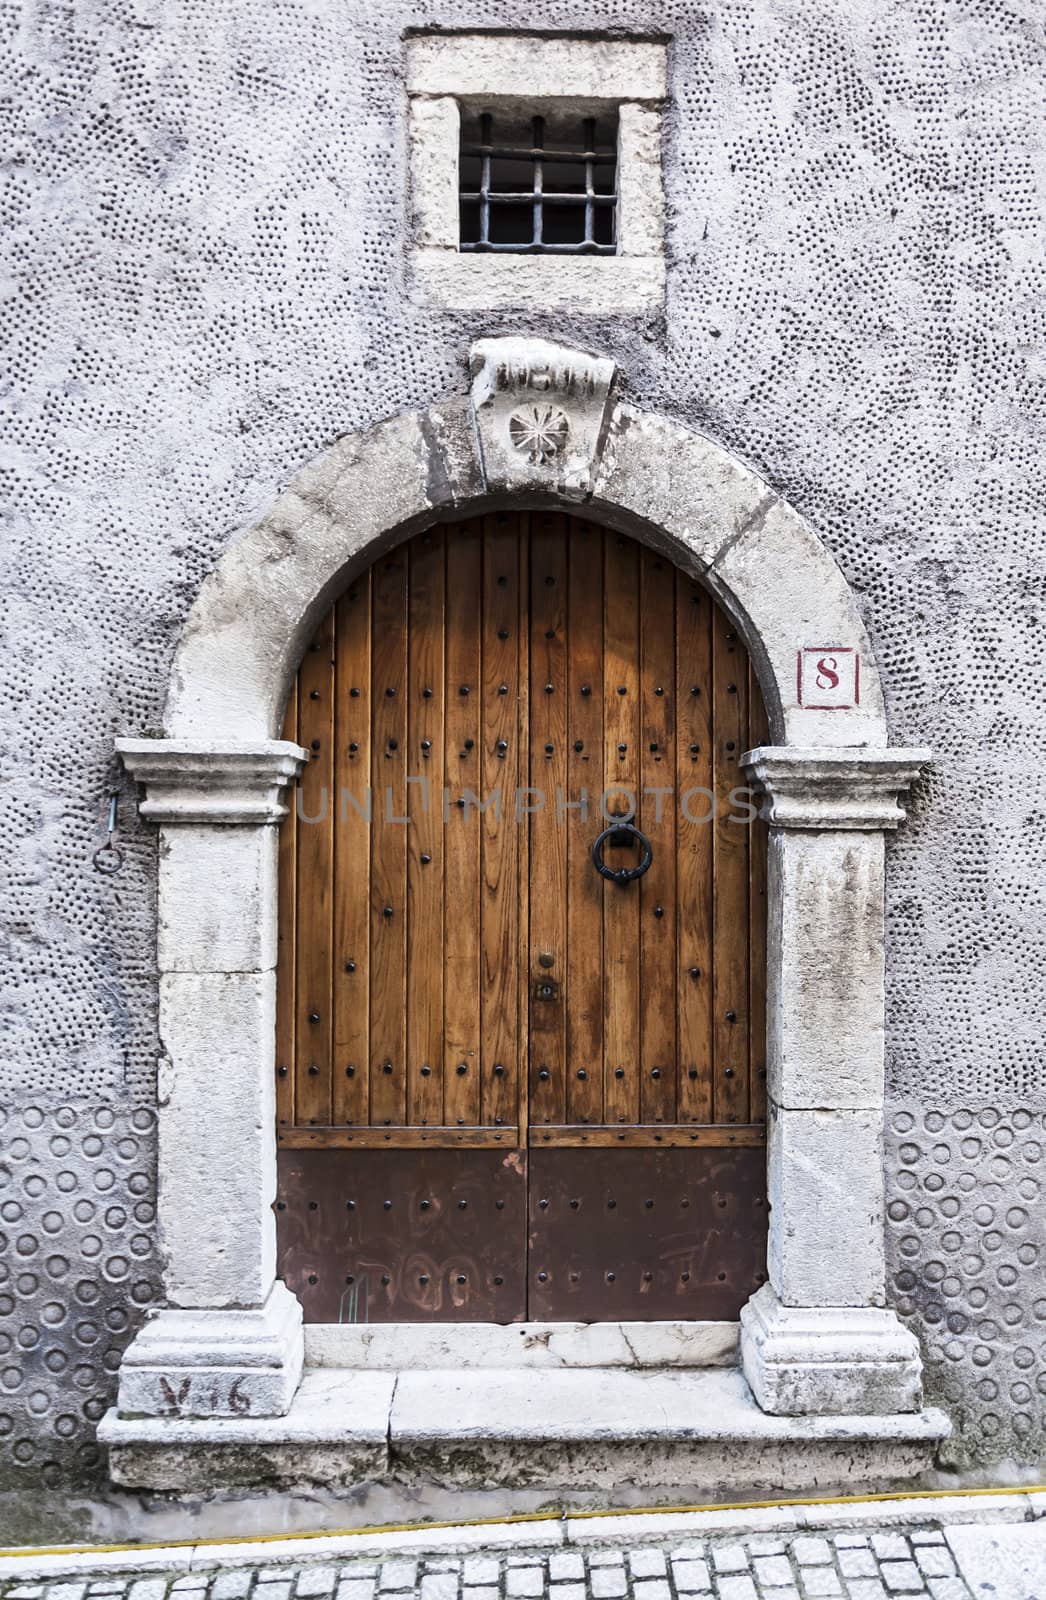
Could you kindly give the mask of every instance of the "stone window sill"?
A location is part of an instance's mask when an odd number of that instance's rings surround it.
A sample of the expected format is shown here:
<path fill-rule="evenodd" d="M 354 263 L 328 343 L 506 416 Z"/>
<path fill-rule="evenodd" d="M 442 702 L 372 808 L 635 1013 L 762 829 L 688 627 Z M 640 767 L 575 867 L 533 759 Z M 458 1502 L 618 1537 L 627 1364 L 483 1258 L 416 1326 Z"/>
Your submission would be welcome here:
<path fill-rule="evenodd" d="M 413 260 L 413 291 L 423 301 L 461 310 L 512 310 L 541 312 L 553 308 L 573 313 L 605 316 L 635 314 L 659 310 L 663 302 L 665 274 L 663 257 L 546 257 L 461 255 L 454 251 L 418 249 Z"/>

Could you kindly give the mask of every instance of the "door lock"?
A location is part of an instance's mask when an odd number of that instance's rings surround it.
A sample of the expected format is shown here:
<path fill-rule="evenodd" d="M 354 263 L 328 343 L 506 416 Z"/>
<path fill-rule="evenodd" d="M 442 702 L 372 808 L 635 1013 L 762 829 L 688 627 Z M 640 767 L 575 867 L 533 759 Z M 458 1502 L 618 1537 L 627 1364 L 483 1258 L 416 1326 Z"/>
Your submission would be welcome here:
<path fill-rule="evenodd" d="M 559 981 L 546 976 L 541 976 L 535 980 L 533 990 L 534 999 L 538 1001 L 549 1002 L 557 1001 L 560 997 L 561 986 Z"/>

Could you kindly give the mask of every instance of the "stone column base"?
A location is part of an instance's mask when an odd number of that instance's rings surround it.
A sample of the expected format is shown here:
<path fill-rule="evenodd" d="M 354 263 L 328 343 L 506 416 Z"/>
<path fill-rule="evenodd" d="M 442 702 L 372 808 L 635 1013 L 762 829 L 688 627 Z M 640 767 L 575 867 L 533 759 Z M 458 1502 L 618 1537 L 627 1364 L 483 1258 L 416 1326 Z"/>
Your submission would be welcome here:
<path fill-rule="evenodd" d="M 217 1418 L 286 1415 L 302 1376 L 304 1349 L 301 1304 L 282 1282 L 276 1282 L 261 1307 L 245 1310 L 165 1309 L 143 1327 L 123 1356 L 120 1368 L 117 1407 L 120 1416 Z"/>
<path fill-rule="evenodd" d="M 766 1283 L 740 1311 L 742 1371 L 763 1411 L 777 1415 L 883 1415 L 916 1411 L 921 1407 L 921 1360 L 917 1338 L 901 1324 L 893 1311 L 874 1307 L 784 1307 L 771 1284 Z"/>

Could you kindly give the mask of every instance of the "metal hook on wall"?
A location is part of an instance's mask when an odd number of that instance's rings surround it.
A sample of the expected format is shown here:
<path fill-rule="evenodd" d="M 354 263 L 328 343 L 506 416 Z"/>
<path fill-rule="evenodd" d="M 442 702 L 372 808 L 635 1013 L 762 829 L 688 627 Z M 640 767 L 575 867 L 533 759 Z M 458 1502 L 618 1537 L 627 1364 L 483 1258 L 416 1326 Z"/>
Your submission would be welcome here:
<path fill-rule="evenodd" d="M 112 875 L 120 871 L 124 863 L 124 855 L 120 848 L 113 843 L 117 825 L 119 791 L 115 787 L 108 790 L 109 802 L 107 841 L 94 852 L 92 859 L 95 869 L 103 874 Z"/>

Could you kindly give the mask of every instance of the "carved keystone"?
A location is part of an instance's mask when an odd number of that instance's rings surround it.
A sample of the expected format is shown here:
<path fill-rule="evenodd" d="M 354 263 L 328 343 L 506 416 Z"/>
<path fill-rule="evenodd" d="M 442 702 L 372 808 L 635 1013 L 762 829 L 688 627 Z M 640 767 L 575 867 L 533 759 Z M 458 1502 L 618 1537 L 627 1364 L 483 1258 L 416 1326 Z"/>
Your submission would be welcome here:
<path fill-rule="evenodd" d="M 616 363 L 543 340 L 521 337 L 479 339 L 472 347 L 469 358 L 473 377 L 471 396 L 483 473 L 488 491 L 532 489 L 553 491 L 580 500 L 590 496 L 603 446 L 609 395 Z"/>

